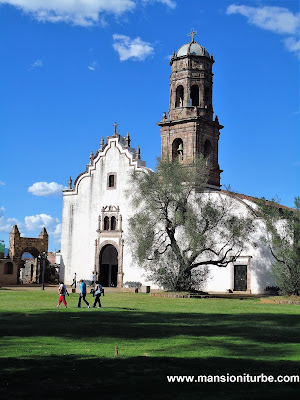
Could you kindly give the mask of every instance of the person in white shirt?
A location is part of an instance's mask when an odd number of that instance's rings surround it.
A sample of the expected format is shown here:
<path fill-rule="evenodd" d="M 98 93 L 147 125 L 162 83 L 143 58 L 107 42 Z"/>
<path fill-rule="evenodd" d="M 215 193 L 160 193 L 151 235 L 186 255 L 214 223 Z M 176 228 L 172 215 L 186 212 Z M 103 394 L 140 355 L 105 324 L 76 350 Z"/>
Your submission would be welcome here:
<path fill-rule="evenodd" d="M 95 276 L 93 270 L 90 278 L 91 283 L 90 284 L 91 287 L 95 282 Z"/>
<path fill-rule="evenodd" d="M 67 307 L 67 303 L 65 297 L 67 295 L 69 295 L 67 291 L 66 285 L 65 287 L 63 280 L 62 282 L 61 280 L 58 290 L 59 298 L 58 303 L 56 307 L 58 309 L 62 301 L 65 306 L 66 309 Z"/>

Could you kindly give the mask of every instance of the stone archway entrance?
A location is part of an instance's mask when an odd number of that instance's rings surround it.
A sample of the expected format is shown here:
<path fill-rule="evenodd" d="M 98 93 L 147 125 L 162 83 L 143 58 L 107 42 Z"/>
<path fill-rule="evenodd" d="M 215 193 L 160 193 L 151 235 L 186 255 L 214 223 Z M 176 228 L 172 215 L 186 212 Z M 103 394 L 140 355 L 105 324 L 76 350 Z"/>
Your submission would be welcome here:
<path fill-rule="evenodd" d="M 100 258 L 99 262 L 100 266 L 99 277 L 100 282 L 103 287 L 117 287 L 118 273 L 118 252 L 116 248 L 111 244 L 106 244 L 102 249 L 100 253 Z"/>
<path fill-rule="evenodd" d="M 22 274 L 22 283 L 27 283 L 31 282 L 38 283 L 41 279 L 41 270 L 40 266 L 38 262 L 38 256 L 44 252 L 47 254 L 48 252 L 48 234 L 45 227 L 41 230 L 38 238 L 31 238 L 21 237 L 18 227 L 14 225 L 10 233 L 9 242 L 9 258 L 17 263 L 18 267 L 18 282 Z M 26 268 L 22 256 L 25 252 L 31 254 L 34 260 L 30 266 L 30 273 L 25 273 L 24 266 L 26 270 Z M 22 269 L 22 273 L 21 273 L 20 269 Z"/>
<path fill-rule="evenodd" d="M 19 277 L 20 281 L 24 284 L 33 283 L 40 283 L 42 278 L 41 276 L 42 272 L 40 261 L 40 252 L 34 247 L 28 247 L 23 249 L 20 253 L 21 253 L 21 259 L 19 263 L 20 266 L 19 271 Z"/>

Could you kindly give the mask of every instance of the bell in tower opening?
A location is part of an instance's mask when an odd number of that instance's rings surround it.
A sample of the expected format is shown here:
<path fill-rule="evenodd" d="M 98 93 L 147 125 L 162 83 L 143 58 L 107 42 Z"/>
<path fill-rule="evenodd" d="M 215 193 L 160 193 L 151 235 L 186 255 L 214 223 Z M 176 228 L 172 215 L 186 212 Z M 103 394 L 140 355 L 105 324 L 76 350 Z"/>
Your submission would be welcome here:
<path fill-rule="evenodd" d="M 218 161 L 218 146 L 220 131 L 223 127 L 219 124 L 218 117 L 213 118 L 213 103 L 212 98 L 213 78 L 212 67 L 214 63 L 213 56 L 209 54 L 207 50 L 196 42 L 194 38 L 196 33 L 193 29 L 190 34 L 191 38 L 190 42 L 181 46 L 177 52 L 174 52 L 170 62 L 171 69 L 170 86 L 170 100 L 168 116 L 164 113 L 163 118 L 158 124 L 161 128 L 161 158 L 172 160 L 177 157 L 180 162 L 187 164 L 194 162 L 195 158 L 200 154 L 205 158 L 209 171 L 207 187 L 213 189 L 220 189 L 220 176 L 221 172 Z"/>

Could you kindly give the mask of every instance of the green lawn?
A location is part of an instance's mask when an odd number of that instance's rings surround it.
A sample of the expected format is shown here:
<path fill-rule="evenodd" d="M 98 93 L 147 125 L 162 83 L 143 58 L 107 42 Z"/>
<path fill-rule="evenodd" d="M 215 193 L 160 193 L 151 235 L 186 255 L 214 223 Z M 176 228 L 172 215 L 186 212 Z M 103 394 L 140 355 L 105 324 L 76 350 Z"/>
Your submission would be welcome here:
<path fill-rule="evenodd" d="M 274 383 L 167 383 L 167 375 L 248 375 L 299 375 L 300 345 L 300 306 L 268 304 L 263 304 L 257 299 L 238 300 L 230 299 L 179 299 L 151 297 L 145 294 L 125 293 L 109 293 L 101 298 L 103 309 L 89 309 L 83 304 L 81 309 L 76 308 L 78 295 L 72 293 L 68 299 L 68 308 L 55 309 L 58 296 L 52 292 L 17 292 L 0 290 L 0 311 L 1 315 L 0 336 L 0 398 L 28 398 L 66 399 L 66 393 L 74 399 L 93 396 L 102 399 L 221 399 L 249 399 L 256 398 L 273 399 L 288 395 L 298 398 L 300 384 Z M 119 350 L 119 356 L 115 357 L 115 345 Z M 93 301 L 89 294 L 88 301 Z"/>

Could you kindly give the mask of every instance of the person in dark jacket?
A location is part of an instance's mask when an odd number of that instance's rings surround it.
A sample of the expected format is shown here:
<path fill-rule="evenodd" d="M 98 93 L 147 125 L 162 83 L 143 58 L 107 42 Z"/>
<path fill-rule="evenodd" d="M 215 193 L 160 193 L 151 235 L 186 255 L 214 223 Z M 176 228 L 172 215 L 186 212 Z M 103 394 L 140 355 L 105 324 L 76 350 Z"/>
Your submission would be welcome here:
<path fill-rule="evenodd" d="M 80 291 L 78 303 L 78 308 L 82 307 L 81 306 L 81 298 L 87 305 L 89 309 L 90 307 L 90 305 L 86 299 L 85 300 L 87 292 L 86 288 L 86 284 L 81 278 L 80 283 Z"/>
<path fill-rule="evenodd" d="M 76 279 L 77 275 L 75 271 L 73 279 L 73 283 L 71 285 L 72 288 L 73 284 L 76 290 L 76 283 L 77 283 Z"/>

